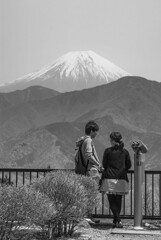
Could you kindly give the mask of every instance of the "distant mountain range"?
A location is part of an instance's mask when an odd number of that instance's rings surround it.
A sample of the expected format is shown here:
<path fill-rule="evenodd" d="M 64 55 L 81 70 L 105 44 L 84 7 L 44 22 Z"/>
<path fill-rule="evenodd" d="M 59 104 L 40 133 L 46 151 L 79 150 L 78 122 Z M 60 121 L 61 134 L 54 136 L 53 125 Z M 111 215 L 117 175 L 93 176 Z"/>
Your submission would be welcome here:
<path fill-rule="evenodd" d="M 161 169 L 160 159 L 161 151 L 161 83 L 150 81 L 140 77 L 136 77 L 128 76 L 106 84 L 92 88 L 71 92 L 61 93 L 45 88 L 37 86 L 31 87 L 25 90 L 8 93 L 0 93 L 0 166 L 30 167 L 46 167 L 50 164 L 54 168 L 72 168 L 75 151 L 75 142 L 77 138 L 84 134 L 84 126 L 87 121 L 94 118 L 98 123 L 100 127 L 100 133 L 95 141 L 96 146 L 100 159 L 106 146 L 109 146 L 109 133 L 116 130 L 122 133 L 126 146 L 130 152 L 133 159 L 133 153 L 130 146 L 130 141 L 135 138 L 140 138 L 147 144 L 149 151 L 146 157 L 146 169 Z"/>
<path fill-rule="evenodd" d="M 41 69 L 33 73 L 31 73 L 15 81 L 1 85 L 0 88 L 0 92 L 9 92 L 17 90 L 22 90 L 31 86 L 41 86 L 55 90 L 59 92 L 67 92 L 89 88 L 100 85 L 105 84 L 118 79 L 121 77 L 130 75 L 130 74 L 113 64 L 111 62 L 95 53 L 92 51 L 77 51 L 73 52 L 69 52 L 56 60 L 52 64 L 45 66 Z"/>
<path fill-rule="evenodd" d="M 51 89 L 39 86 L 33 86 L 28 88 L 27 88 L 22 91 L 21 90 L 17 90 L 12 92 L 6 93 L 0 93 L 0 108 L 1 110 L 7 108 L 7 107 L 16 106 L 16 105 L 32 101 L 37 101 L 47 99 L 55 96 L 59 94 L 61 94 L 60 93 Z"/>

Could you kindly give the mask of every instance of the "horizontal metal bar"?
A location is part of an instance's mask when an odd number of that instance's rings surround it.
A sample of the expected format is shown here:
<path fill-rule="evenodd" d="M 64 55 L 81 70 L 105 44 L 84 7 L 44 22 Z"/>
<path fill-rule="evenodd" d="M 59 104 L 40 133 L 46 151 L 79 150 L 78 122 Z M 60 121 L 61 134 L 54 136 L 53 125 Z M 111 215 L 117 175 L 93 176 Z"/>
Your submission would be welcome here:
<path fill-rule="evenodd" d="M 37 168 L 29 168 L 31 169 L 25 168 L 0 168 L 0 172 L 44 172 L 59 171 L 70 171 L 74 172 L 74 169 L 53 169 L 47 168 L 43 169 Z M 134 170 L 128 170 L 127 173 L 130 174 L 134 174 Z M 161 174 L 161 171 L 155 171 L 154 174 Z M 150 171 L 146 172 L 149 173 L 149 172 Z M 152 172 L 153 174 L 153 171 Z"/>
<path fill-rule="evenodd" d="M 74 171 L 74 169 L 34 169 L 20 168 L 0 168 L 0 172 L 44 172 L 59 171 Z"/>
<path fill-rule="evenodd" d="M 16 172 L 14 171 L 22 172 L 20 171 L 31 172 L 29 171 L 33 172 L 37 172 L 37 171 L 41 172 L 56 171 L 62 171 L 60 170 L 67 171 L 74 171 L 74 169 L 53 169 L 47 168 L 43 169 L 37 168 L 39 169 L 35 168 L 29 168 L 31 169 L 23 168 L 0 168 L 0 171 L 9 171 L 13 172 L 11 171 Z M 157 171 L 150 170 L 146 170 L 145 173 L 146 174 L 161 174 L 161 171 L 157 170 Z M 128 173 L 134 173 L 134 170 L 128 170 L 127 174 Z"/>
<path fill-rule="evenodd" d="M 92 217 L 95 218 L 106 218 L 113 219 L 113 216 L 111 215 L 106 214 L 106 215 L 97 214 L 93 214 Z M 157 220 L 161 220 L 161 216 L 143 216 L 143 219 L 150 219 L 148 220 L 152 219 Z M 134 216 L 132 215 L 120 215 L 120 218 L 123 219 L 134 219 Z"/>

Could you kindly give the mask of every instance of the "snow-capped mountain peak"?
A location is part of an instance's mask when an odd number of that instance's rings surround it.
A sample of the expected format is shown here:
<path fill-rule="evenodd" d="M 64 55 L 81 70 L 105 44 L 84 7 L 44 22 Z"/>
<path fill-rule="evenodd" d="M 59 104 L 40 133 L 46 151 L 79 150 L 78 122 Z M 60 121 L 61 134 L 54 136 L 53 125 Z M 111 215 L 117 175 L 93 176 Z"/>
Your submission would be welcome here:
<path fill-rule="evenodd" d="M 69 76 L 73 77 L 73 79 L 77 80 L 77 76 L 81 73 L 85 77 L 88 71 L 91 75 L 92 75 L 96 77 L 97 76 L 105 78 L 117 76 L 118 78 L 123 75 L 128 75 L 126 72 L 116 66 L 106 59 L 100 56 L 92 51 L 76 51 L 74 52 L 70 52 L 63 56 L 59 58 L 56 62 L 53 67 L 58 67 L 62 66 L 60 70 L 60 74 L 61 76 L 66 75 L 66 77 L 70 77 Z"/>
<path fill-rule="evenodd" d="M 8 85 L 7 87 L 16 86 L 17 89 L 22 89 L 29 86 L 34 85 L 39 85 L 51 88 L 58 91 L 63 92 L 76 90 L 80 90 L 86 88 L 88 88 L 114 81 L 121 77 L 131 75 L 126 72 L 109 61 L 92 51 L 72 51 L 60 57 L 55 61 L 51 64 L 45 66 L 41 69 L 16 80 L 16 81 Z"/>

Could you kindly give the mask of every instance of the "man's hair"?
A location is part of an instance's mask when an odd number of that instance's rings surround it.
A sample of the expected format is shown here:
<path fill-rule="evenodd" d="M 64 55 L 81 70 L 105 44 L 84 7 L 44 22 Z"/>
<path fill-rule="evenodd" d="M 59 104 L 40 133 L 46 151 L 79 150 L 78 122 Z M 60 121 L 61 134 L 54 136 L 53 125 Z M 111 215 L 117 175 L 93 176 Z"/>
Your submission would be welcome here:
<path fill-rule="evenodd" d="M 98 131 L 99 131 L 99 127 L 95 121 L 91 120 L 88 122 L 87 123 L 85 126 L 85 134 L 89 135 L 91 132 L 91 131 L 95 131 L 93 132 Z"/>

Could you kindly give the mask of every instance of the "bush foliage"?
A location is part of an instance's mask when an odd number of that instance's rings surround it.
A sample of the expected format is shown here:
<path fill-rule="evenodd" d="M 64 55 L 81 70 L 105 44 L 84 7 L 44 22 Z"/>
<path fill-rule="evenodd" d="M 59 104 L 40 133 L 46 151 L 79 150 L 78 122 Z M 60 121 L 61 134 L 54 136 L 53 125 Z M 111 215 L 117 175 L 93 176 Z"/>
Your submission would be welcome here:
<path fill-rule="evenodd" d="M 33 184 L 33 188 L 47 195 L 54 204 L 56 208 L 57 212 L 52 219 L 53 235 L 58 235 L 66 234 L 64 235 L 72 234 L 77 223 L 86 216 L 89 215 L 89 211 L 91 213 L 94 207 L 96 202 L 95 200 L 97 196 L 98 192 L 98 188 L 96 182 L 90 178 L 84 176 L 76 175 L 75 173 L 68 171 L 69 172 L 61 171 L 53 172 L 50 173 L 45 177 L 37 181 Z"/>
<path fill-rule="evenodd" d="M 98 187 L 95 181 L 88 177 L 77 175 L 70 171 L 64 171 L 60 170 L 49 173 L 44 177 L 35 180 L 32 185 L 20 187 L 10 186 L 4 186 L 0 188 L 0 239 L 4 240 L 9 239 L 32 239 L 34 235 L 34 232 L 29 230 L 33 225 L 44 233 L 44 239 L 55 239 L 56 236 L 71 235 L 74 231 L 75 227 L 80 220 L 92 213 L 92 211 L 96 203 L 98 192 Z"/>
<path fill-rule="evenodd" d="M 38 226 L 42 228 L 45 225 L 46 221 L 50 220 L 55 213 L 55 209 L 52 202 L 46 196 L 41 193 L 37 191 L 33 191 L 30 187 L 21 187 L 8 186 L 0 188 L 0 240 L 7 239 L 27 239 L 27 237 L 31 237 L 29 231 L 21 230 L 32 226 L 33 224 L 38 227 Z"/>
<path fill-rule="evenodd" d="M 87 215 L 90 216 L 92 214 L 93 210 L 93 209 L 99 202 L 99 197 L 98 186 L 95 181 L 94 179 L 93 181 L 93 179 L 89 177 L 85 177 L 81 175 L 76 176 L 78 177 L 78 181 L 84 186 L 85 193 L 87 197 L 87 206 L 86 204 Z"/>

